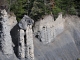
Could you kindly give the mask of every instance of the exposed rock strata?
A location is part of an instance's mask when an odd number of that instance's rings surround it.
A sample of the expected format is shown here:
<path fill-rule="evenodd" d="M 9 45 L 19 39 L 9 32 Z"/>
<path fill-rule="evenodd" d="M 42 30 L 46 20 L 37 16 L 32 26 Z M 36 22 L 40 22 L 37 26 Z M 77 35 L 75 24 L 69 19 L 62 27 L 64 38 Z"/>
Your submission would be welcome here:
<path fill-rule="evenodd" d="M 33 33 L 32 29 L 33 21 L 29 23 L 26 21 L 25 24 L 27 25 L 22 25 L 25 23 L 20 22 L 20 24 L 18 28 L 20 28 L 19 31 L 19 40 L 17 43 L 15 39 L 13 39 L 15 41 L 15 45 L 18 44 L 19 50 L 18 48 L 19 52 L 19 57 L 24 59 L 17 59 L 17 58 L 13 52 L 15 52 L 12 50 L 14 50 L 12 46 L 14 46 L 14 44 L 12 42 L 12 38 L 10 37 L 12 37 L 16 38 L 17 37 L 14 37 L 18 35 L 13 36 L 13 35 L 11 36 L 10 33 L 11 29 L 15 26 L 17 22 L 15 16 L 12 16 L 8 15 L 6 11 L 5 10 L 1 10 L 0 23 L 0 41 L 2 45 L 1 45 L 3 53 L 0 50 L 0 60 L 76 60 L 79 58 L 80 58 L 80 53 L 79 55 L 80 51 L 80 18 L 76 16 L 68 16 L 63 19 L 62 16 L 63 15 L 59 15 L 57 19 L 56 20 L 55 22 L 53 18 L 51 17 L 53 16 L 49 16 L 44 19 L 43 18 L 41 23 L 41 21 L 37 22 L 35 26 L 36 26 L 34 30 L 35 35 L 39 35 L 38 37 L 44 44 L 38 41 L 38 39 L 34 37 L 34 47 L 33 44 Z M 25 15 L 26 18 L 25 17 L 24 21 L 26 20 L 27 20 L 27 15 L 26 17 Z M 49 43 L 51 44 L 46 45 L 43 45 L 47 43 Z M 51 41 L 53 41 L 53 42 L 51 43 L 50 43 Z M 35 55 L 35 59 L 34 59 L 34 55 Z M 15 32 L 17 30 L 16 28 Z M 12 32 L 14 33 L 13 30 Z M 56 41 L 54 41 L 53 40 L 54 40 Z"/>
<path fill-rule="evenodd" d="M 9 55 L 9 54 L 13 54 L 13 46 L 12 39 L 10 33 L 11 29 L 17 24 L 16 18 L 17 17 L 13 16 L 8 15 L 8 14 L 5 9 L 3 10 L 1 10 L 0 22 L 1 28 L 0 26 L 1 32 L 1 38 L 0 36 L 1 41 L 1 45 L 3 53 Z"/>
<path fill-rule="evenodd" d="M 34 60 L 34 52 L 33 39 L 33 35 L 32 26 L 34 22 L 32 19 L 25 15 L 19 23 L 20 31 L 19 45 L 19 54 L 20 58 L 27 58 L 29 60 Z"/>
<path fill-rule="evenodd" d="M 64 19 L 62 18 L 62 14 L 60 13 L 57 19 L 54 21 L 53 16 L 49 15 L 44 17 L 44 18 L 39 20 L 39 21 L 35 23 L 34 32 L 35 36 L 38 35 L 36 36 L 40 39 L 39 40 L 43 42 L 43 44 L 45 44 L 49 43 L 54 40 L 54 38 L 62 32 L 63 32 L 64 28 Z"/>

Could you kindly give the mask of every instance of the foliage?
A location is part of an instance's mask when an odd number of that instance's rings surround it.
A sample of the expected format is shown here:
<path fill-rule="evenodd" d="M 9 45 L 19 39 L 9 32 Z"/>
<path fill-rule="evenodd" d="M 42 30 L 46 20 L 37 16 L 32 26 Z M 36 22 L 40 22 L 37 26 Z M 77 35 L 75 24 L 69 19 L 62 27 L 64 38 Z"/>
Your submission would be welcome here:
<path fill-rule="evenodd" d="M 33 6 L 31 10 L 30 15 L 35 21 L 42 17 L 42 16 L 46 14 L 50 14 L 50 9 L 48 3 L 47 6 L 44 2 L 44 0 L 35 0 L 33 4 Z"/>
<path fill-rule="evenodd" d="M 74 0 L 55 0 L 55 5 L 57 9 L 56 9 L 56 11 L 58 11 L 58 12 L 55 13 L 57 14 L 62 11 L 65 16 L 65 14 L 70 14 L 73 15 L 73 14 L 76 14 L 76 10 L 75 10 L 75 4 L 74 4 Z M 55 7 L 53 12 L 55 11 Z M 59 11 L 59 10 L 61 10 Z"/>
<path fill-rule="evenodd" d="M 52 11 L 53 15 L 54 15 L 54 19 L 56 19 L 58 15 L 58 13 L 62 12 L 62 11 L 59 7 L 55 6 Z"/>
<path fill-rule="evenodd" d="M 76 0 L 75 3 L 75 7 L 77 11 L 77 14 L 80 18 L 80 0 Z"/>
<path fill-rule="evenodd" d="M 50 14 L 50 9 L 49 5 L 46 4 L 45 6 L 44 0 L 17 0 L 16 2 L 11 5 L 11 11 L 12 11 L 16 14 L 18 22 L 21 18 L 22 18 L 24 14 L 26 14 L 30 16 L 30 17 L 36 21 L 44 15 L 46 14 Z"/>
<path fill-rule="evenodd" d="M 79 60 L 80 60 L 80 58 L 76 59 Z"/>
<path fill-rule="evenodd" d="M 26 13 L 26 9 L 24 9 L 25 4 L 24 6 L 25 2 L 26 4 L 26 0 L 18 0 L 12 4 L 11 7 L 11 11 L 12 11 L 16 14 L 18 22 L 22 17 L 22 15 Z"/>
<path fill-rule="evenodd" d="M 71 15 L 76 15 L 76 9 L 73 7 L 71 7 L 68 13 Z"/>
<path fill-rule="evenodd" d="M 48 14 L 52 14 L 51 13 L 55 16 L 53 17 L 57 17 L 59 12 L 62 12 L 64 15 L 67 14 L 75 15 L 77 12 L 79 15 L 80 11 L 80 1 L 76 0 L 52 0 L 54 1 L 50 0 L 16 0 L 12 1 L 14 0 L 9 0 L 10 4 L 10 6 L 9 6 L 11 11 L 12 11 L 16 14 L 17 18 L 18 21 L 22 19 L 20 18 L 22 18 L 24 14 L 26 14 L 32 18 L 32 19 L 36 21 L 44 15 Z M 51 6 L 51 3 L 54 2 L 53 6 Z"/>

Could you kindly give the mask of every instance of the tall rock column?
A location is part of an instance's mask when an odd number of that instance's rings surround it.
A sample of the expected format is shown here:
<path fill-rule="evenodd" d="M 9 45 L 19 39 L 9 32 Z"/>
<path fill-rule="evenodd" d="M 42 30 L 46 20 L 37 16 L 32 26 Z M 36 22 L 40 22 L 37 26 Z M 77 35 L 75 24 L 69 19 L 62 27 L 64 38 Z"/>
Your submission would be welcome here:
<path fill-rule="evenodd" d="M 33 39 L 33 34 L 32 29 L 32 25 L 28 25 L 27 27 L 26 34 L 26 51 L 27 49 L 26 53 L 26 57 L 29 59 L 34 60 L 34 52 Z"/>
<path fill-rule="evenodd" d="M 2 26 L 2 31 L 0 39 L 1 37 L 1 45 L 3 53 L 8 55 L 13 54 L 13 49 L 12 44 L 13 46 L 12 39 L 10 33 L 11 29 L 15 26 L 17 22 L 15 17 L 11 16 L 7 13 L 5 9 L 3 9 L 3 11 L 2 9 L 0 13 L 1 13 L 0 19 L 1 17 L 0 21 Z M 14 19 L 11 19 L 12 18 Z M 15 21 L 16 21 L 16 22 L 15 23 Z"/>
<path fill-rule="evenodd" d="M 19 57 L 21 58 L 25 58 L 25 50 L 24 37 L 24 30 L 20 29 L 19 36 L 20 36 L 19 41 Z"/>
<path fill-rule="evenodd" d="M 33 39 L 33 35 L 32 26 L 34 22 L 31 18 L 26 15 L 24 15 L 24 16 L 20 22 L 19 23 L 20 32 L 19 41 L 19 54 L 20 58 L 27 58 L 29 60 L 34 60 L 34 52 Z"/>

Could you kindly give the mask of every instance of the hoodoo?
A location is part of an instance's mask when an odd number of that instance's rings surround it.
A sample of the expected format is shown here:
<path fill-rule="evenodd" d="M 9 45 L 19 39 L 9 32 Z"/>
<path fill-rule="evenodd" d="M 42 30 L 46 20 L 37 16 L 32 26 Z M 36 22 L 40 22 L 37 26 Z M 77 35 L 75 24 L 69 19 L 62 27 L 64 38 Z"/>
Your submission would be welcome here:
<path fill-rule="evenodd" d="M 13 48 L 12 44 L 13 46 L 12 39 L 10 33 L 11 29 L 17 24 L 16 17 L 15 16 L 11 16 L 7 13 L 5 9 L 2 9 L 0 13 L 1 14 L 0 17 L 0 28 L 1 32 L 0 30 L 1 35 L 0 33 L 1 37 L 0 38 L 1 42 L 1 46 L 3 53 L 8 55 L 13 54 Z"/>
<path fill-rule="evenodd" d="M 20 22 L 19 21 L 19 25 L 20 31 L 19 29 L 20 33 L 19 44 L 19 57 L 22 58 L 27 58 L 29 60 L 34 60 L 34 50 L 33 41 L 33 37 L 32 26 L 34 22 L 31 18 L 26 15 L 24 15 L 24 16 Z"/>

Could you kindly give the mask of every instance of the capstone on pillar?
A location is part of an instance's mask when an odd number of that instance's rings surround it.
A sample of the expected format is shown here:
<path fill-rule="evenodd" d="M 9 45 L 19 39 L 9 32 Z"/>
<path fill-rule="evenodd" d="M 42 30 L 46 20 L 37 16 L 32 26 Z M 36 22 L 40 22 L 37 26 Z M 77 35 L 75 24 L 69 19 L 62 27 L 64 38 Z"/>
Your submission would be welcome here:
<path fill-rule="evenodd" d="M 21 58 L 25 58 L 29 60 L 34 60 L 34 52 L 33 39 L 33 35 L 32 26 L 34 22 L 31 18 L 26 15 L 24 15 L 24 16 L 21 20 L 18 25 L 19 25 L 20 30 L 19 43 L 19 57 Z M 22 51 L 22 49 L 23 49 L 23 50 Z"/>

